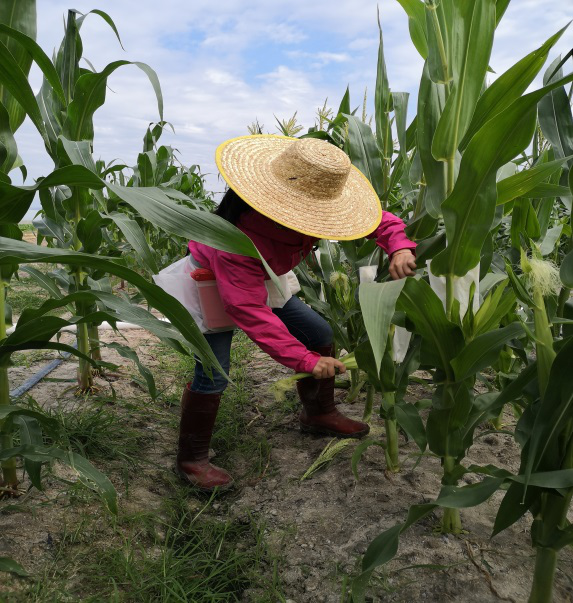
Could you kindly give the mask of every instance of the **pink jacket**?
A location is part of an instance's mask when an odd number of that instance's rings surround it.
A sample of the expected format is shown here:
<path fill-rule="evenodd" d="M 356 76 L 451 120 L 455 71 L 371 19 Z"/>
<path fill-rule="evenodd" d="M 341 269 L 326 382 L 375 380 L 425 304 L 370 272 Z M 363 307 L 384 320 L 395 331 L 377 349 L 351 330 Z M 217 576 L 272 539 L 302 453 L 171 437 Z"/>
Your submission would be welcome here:
<path fill-rule="evenodd" d="M 251 340 L 278 362 L 298 372 L 311 372 L 320 357 L 318 353 L 309 351 L 305 346 L 289 333 L 285 325 L 266 304 L 267 292 L 264 281 L 269 278 L 260 260 L 245 256 L 224 252 L 190 240 L 189 250 L 197 262 L 214 272 L 221 298 L 227 312 Z M 311 250 L 317 239 L 283 227 L 252 209 L 242 214 L 237 227 L 249 237 L 275 273 L 282 276 L 301 262 Z M 404 231 L 405 226 L 401 219 L 388 212 L 384 212 L 381 223 L 367 238 L 375 238 L 379 246 L 389 255 L 400 249 L 409 248 L 414 250 L 417 244 L 407 238 Z"/>

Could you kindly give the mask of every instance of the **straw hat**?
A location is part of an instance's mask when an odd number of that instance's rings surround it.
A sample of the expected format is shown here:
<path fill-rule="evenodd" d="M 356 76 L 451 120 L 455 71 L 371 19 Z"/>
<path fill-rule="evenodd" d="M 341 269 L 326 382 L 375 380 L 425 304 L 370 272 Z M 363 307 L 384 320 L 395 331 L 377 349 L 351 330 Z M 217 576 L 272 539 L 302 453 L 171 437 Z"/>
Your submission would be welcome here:
<path fill-rule="evenodd" d="M 371 233 L 380 223 L 382 212 L 378 197 L 367 178 L 352 163 L 344 152 L 328 142 L 311 138 L 299 139 L 273 135 L 254 135 L 231 139 L 221 144 L 216 150 L 216 161 L 221 174 L 230 187 L 246 202 L 257 211 L 278 223 L 291 229 L 313 237 L 337 240 L 352 240 Z"/>

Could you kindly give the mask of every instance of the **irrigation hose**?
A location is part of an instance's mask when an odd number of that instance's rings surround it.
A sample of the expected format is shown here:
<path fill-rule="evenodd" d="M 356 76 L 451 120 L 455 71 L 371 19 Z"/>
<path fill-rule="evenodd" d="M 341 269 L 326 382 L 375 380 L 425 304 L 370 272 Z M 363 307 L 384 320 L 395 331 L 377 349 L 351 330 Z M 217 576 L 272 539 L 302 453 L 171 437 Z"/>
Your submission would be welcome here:
<path fill-rule="evenodd" d="M 21 396 L 29 390 L 71 356 L 70 352 L 64 352 L 60 358 L 55 359 L 47 364 L 38 371 L 21 385 L 9 392 L 10 398 L 15 399 Z M 128 329 L 141 329 L 142 327 L 133 323 L 123 322 L 118 322 L 115 328 Z M 108 323 L 103 323 L 98 327 L 105 330 L 114 328 Z M 63 331 L 71 332 L 75 332 L 75 324 L 63 329 Z M 72 347 L 77 347 L 77 343 L 74 343 Z M 8 331 L 14 331 L 13 327 Z"/>

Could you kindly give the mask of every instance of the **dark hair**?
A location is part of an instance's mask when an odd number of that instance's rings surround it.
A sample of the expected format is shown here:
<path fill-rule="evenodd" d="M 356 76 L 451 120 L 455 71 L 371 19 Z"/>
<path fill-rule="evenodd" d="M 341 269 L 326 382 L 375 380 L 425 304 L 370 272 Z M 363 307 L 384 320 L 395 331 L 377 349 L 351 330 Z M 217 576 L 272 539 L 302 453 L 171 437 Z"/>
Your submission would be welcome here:
<path fill-rule="evenodd" d="M 240 197 L 232 188 L 228 188 L 218 206 L 214 212 L 217 215 L 235 225 L 237 224 L 241 215 L 252 208 L 244 201 Z"/>

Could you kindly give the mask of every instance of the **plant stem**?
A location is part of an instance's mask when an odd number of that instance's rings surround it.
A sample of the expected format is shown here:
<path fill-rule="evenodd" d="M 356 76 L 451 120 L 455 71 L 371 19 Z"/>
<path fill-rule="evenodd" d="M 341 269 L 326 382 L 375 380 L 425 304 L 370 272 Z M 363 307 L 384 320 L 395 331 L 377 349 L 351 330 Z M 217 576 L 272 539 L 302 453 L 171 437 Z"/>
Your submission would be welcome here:
<path fill-rule="evenodd" d="M 358 384 L 359 380 L 359 370 L 357 369 L 350 369 L 350 373 L 351 389 L 355 388 Z"/>
<path fill-rule="evenodd" d="M 17 473 L 16 458 L 11 458 L 1 462 L 2 474 L 2 486 L 9 488 L 15 488 L 18 484 Z M 8 370 L 7 366 L 0 366 L 0 406 L 10 406 L 9 383 Z M 6 291 L 4 281 L 0 281 L 0 340 L 4 340 L 6 336 L 5 309 L 5 299 Z M 12 431 L 4 430 L 7 421 L 0 421 L 0 450 L 7 450 L 13 447 Z"/>
<path fill-rule="evenodd" d="M 363 421 L 368 422 L 370 421 L 372 414 L 375 391 L 374 387 L 372 385 L 368 385 L 366 389 L 366 401 L 363 414 Z"/>
<path fill-rule="evenodd" d="M 93 379 L 90 362 L 80 357 L 79 361 L 78 378 L 79 387 L 82 392 L 88 392 L 93 385 Z M 77 325 L 76 335 L 78 351 L 89 357 L 90 353 L 90 348 L 88 328 L 87 323 L 82 323 Z M 77 291 L 81 290 L 82 280 L 81 267 L 78 267 L 75 272 L 76 286 Z M 76 310 L 79 316 L 84 316 L 84 308 L 82 302 L 77 302 L 76 306 Z"/>
<path fill-rule="evenodd" d="M 528 603 L 548 603 L 552 601 L 553 583 L 557 560 L 557 552 L 550 548 L 537 547 L 535 567 L 533 580 L 533 584 Z"/>
<path fill-rule="evenodd" d="M 385 421 L 386 447 L 385 454 L 387 466 L 387 471 L 395 473 L 400 472 L 400 466 L 398 452 L 398 436 L 397 423 L 395 418 L 386 418 Z M 386 392 L 384 395 L 386 406 L 386 414 L 392 417 L 394 416 L 395 396 L 395 392 Z"/>
<path fill-rule="evenodd" d="M 451 274 L 446 274 L 446 315 L 448 320 L 452 320 L 452 316 L 454 300 L 454 276 Z"/>
<path fill-rule="evenodd" d="M 102 361 L 101 350 L 99 343 L 99 334 L 97 325 L 89 325 L 88 329 L 90 348 L 90 355 L 93 360 L 98 361 Z"/>
<path fill-rule="evenodd" d="M 441 532 L 445 534 L 449 533 L 454 534 L 460 534 L 462 531 L 462 527 L 460 513 L 459 509 L 453 508 L 444 508 L 444 510 L 441 527 Z M 455 457 L 447 456 L 443 458 L 444 475 L 447 476 L 453 472 L 455 465 Z"/>
<path fill-rule="evenodd" d="M 449 71 L 449 65 L 440 24 L 437 13 L 437 6 L 434 0 L 430 0 L 429 4 L 425 5 L 427 9 L 429 9 L 435 32 L 438 49 L 438 51 L 442 65 L 443 73 L 448 92 L 449 92 L 451 85 Z"/>

